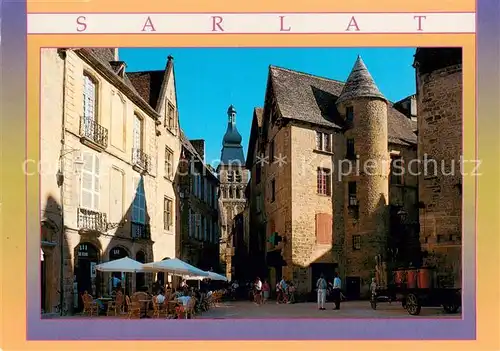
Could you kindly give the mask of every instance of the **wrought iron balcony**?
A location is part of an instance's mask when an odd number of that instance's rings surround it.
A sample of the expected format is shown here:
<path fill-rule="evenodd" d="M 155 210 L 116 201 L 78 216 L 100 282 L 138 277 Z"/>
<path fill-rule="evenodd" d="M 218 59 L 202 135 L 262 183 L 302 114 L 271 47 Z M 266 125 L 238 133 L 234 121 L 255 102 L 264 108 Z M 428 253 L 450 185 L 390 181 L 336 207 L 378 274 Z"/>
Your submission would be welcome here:
<path fill-rule="evenodd" d="M 145 172 L 149 172 L 150 170 L 151 163 L 151 159 L 149 155 L 145 153 L 142 149 L 135 148 L 133 149 L 132 150 L 132 163 L 134 168 L 139 171 Z"/>
<path fill-rule="evenodd" d="M 94 120 L 90 118 L 86 117 L 82 117 L 80 121 L 80 135 L 83 143 L 87 144 L 88 146 L 96 148 L 99 150 L 104 150 L 108 145 L 108 130 L 104 127 L 99 124 Z"/>
<path fill-rule="evenodd" d="M 150 227 L 148 224 L 144 224 L 132 222 L 131 225 L 131 235 L 133 239 L 150 239 L 151 237 Z"/>
<path fill-rule="evenodd" d="M 78 214 L 77 223 L 80 230 L 94 231 L 99 232 L 105 232 L 107 229 L 107 218 L 106 214 L 91 210 L 82 208 L 78 208 Z"/>

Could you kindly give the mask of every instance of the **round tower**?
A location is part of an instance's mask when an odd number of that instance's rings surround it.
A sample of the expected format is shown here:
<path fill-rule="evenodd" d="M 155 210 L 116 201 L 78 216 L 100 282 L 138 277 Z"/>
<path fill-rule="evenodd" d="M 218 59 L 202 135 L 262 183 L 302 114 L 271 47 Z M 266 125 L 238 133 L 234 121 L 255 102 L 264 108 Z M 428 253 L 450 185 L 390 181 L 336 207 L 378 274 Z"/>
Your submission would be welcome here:
<path fill-rule="evenodd" d="M 346 192 L 347 217 L 346 226 L 346 258 L 349 263 L 346 267 L 346 275 L 357 276 L 361 278 L 361 288 L 375 276 L 378 269 L 376 262 L 384 259 L 388 233 L 388 228 L 389 174 L 388 133 L 388 102 L 377 86 L 359 55 L 336 103 L 340 114 L 345 118 L 346 128 L 345 134 L 346 142 L 346 158 L 351 159 L 353 164 L 353 172 L 344 179 Z"/>

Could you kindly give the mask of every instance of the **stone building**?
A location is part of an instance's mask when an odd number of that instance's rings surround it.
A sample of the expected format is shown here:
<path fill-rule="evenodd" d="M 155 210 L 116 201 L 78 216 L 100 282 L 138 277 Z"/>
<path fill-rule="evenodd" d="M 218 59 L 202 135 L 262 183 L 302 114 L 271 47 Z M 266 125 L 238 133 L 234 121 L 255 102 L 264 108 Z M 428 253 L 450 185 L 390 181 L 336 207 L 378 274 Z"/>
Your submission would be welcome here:
<path fill-rule="evenodd" d="M 438 266 L 438 278 L 443 285 L 461 286 L 462 266 L 461 254 L 462 244 L 462 178 L 459 161 L 462 155 L 462 50 L 458 48 L 443 49 L 433 48 L 421 48 L 416 51 L 414 66 L 416 70 L 418 125 L 418 157 L 423 163 L 427 161 L 428 165 L 427 169 L 423 169 L 419 178 L 420 222 L 420 241 L 425 254 L 424 263 Z"/>
<path fill-rule="evenodd" d="M 205 162 L 205 140 L 188 140 L 185 135 L 181 132 L 182 151 L 180 165 L 177 171 L 176 183 L 179 194 L 179 221 L 180 251 L 179 258 L 203 270 L 219 271 L 219 216 L 218 199 L 219 181 L 214 171 Z"/>
<path fill-rule="evenodd" d="M 236 111 L 233 105 L 230 105 L 227 111 L 228 119 L 227 129 L 223 138 L 220 162 L 217 169 L 220 185 L 219 197 L 221 217 L 221 229 L 220 250 L 221 264 L 228 279 L 231 280 L 232 268 L 232 258 L 234 251 L 231 232 L 233 227 L 233 220 L 235 216 L 243 211 L 246 203 L 245 190 L 248 180 L 248 173 L 245 167 L 245 160 L 241 143 L 242 138 L 237 129 L 236 124 Z"/>
<path fill-rule="evenodd" d="M 250 207 L 257 208 L 263 202 L 263 216 L 254 215 L 250 222 L 262 229 L 270 280 L 272 284 L 282 276 L 294 280 L 300 293 L 312 292 L 320 272 L 330 280 L 336 270 L 342 276 L 347 296 L 354 298 L 365 292 L 372 277 L 376 277 L 383 283 L 387 283 L 387 270 L 396 262 L 409 260 L 400 254 L 404 242 L 418 242 L 418 231 L 414 224 L 418 222 L 417 177 L 402 172 L 407 166 L 408 161 L 416 158 L 417 141 L 412 120 L 397 110 L 380 92 L 360 57 L 358 57 L 346 83 L 270 65 L 261 123 L 254 117 L 250 138 L 247 167 L 252 171 Z M 394 175 L 389 172 L 400 168 Z"/>
<path fill-rule="evenodd" d="M 42 264 L 42 311 L 54 311 L 59 302 L 58 290 L 63 286 L 64 311 L 81 308 L 80 294 L 86 290 L 95 295 L 107 292 L 110 287 L 111 275 L 94 271 L 97 264 L 127 256 L 145 262 L 176 256 L 176 196 L 173 185 L 175 171 L 180 154 L 179 127 L 173 61 L 169 56 L 165 70 L 128 74 L 125 62 L 119 60 L 117 49 L 110 48 L 86 49 L 43 49 L 41 56 L 41 116 L 40 120 L 41 140 L 41 240 L 44 257 Z M 152 276 L 141 274 L 134 275 L 128 274 L 123 284 L 128 291 L 150 285 Z M 64 281 L 59 280 L 62 267 Z"/>

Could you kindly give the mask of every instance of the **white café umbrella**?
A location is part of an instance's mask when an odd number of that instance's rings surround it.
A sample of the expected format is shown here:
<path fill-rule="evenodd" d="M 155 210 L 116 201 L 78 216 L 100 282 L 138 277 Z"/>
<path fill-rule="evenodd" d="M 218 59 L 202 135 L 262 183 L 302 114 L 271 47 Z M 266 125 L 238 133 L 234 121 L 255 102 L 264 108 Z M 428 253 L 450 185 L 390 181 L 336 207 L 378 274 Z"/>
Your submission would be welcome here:
<path fill-rule="evenodd" d="M 208 277 L 208 273 L 189 264 L 177 258 L 172 259 L 164 260 L 157 262 L 148 263 L 143 265 L 144 268 L 151 271 L 161 272 L 165 272 L 169 273 L 173 275 L 182 276 L 199 276 Z"/>
<path fill-rule="evenodd" d="M 104 272 L 111 272 L 130 273 L 145 272 L 144 267 L 143 269 L 143 264 L 128 257 L 123 258 L 96 265 L 95 269 Z"/>
<path fill-rule="evenodd" d="M 107 272 L 123 272 L 129 273 L 144 272 L 143 264 L 128 257 L 123 258 L 96 265 L 96 270 Z"/>
<path fill-rule="evenodd" d="M 183 278 L 187 280 L 201 280 L 208 279 L 216 281 L 227 281 L 227 278 L 224 276 L 215 272 L 207 271 L 208 276 L 184 276 Z"/>

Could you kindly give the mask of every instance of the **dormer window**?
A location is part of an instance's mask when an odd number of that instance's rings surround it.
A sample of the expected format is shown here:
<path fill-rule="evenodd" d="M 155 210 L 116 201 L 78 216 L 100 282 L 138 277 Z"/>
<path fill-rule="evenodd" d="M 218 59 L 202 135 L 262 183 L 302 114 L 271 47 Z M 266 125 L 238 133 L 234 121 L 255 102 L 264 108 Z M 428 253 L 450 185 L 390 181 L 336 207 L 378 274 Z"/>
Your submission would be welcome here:
<path fill-rule="evenodd" d="M 236 182 L 240 183 L 242 180 L 242 176 L 240 172 L 241 171 L 236 171 L 236 177 L 235 175 L 236 181 Z"/>
<path fill-rule="evenodd" d="M 234 176 L 234 171 L 229 171 L 227 174 L 227 181 L 230 182 L 234 182 L 235 177 Z"/>

